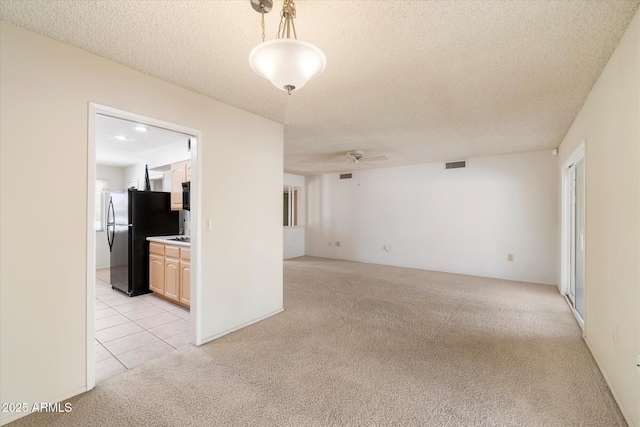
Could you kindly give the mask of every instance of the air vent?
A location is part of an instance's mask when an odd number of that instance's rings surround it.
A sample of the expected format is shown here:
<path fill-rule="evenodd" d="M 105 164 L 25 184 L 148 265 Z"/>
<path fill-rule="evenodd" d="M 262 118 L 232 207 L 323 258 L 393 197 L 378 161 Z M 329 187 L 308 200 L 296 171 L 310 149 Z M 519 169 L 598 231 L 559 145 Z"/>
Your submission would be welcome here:
<path fill-rule="evenodd" d="M 340 179 L 351 179 L 352 177 L 352 173 L 347 173 L 343 174 L 340 174 Z"/>
<path fill-rule="evenodd" d="M 466 161 L 457 161 L 455 162 L 447 162 L 445 165 L 445 169 L 465 168 L 466 166 Z"/>

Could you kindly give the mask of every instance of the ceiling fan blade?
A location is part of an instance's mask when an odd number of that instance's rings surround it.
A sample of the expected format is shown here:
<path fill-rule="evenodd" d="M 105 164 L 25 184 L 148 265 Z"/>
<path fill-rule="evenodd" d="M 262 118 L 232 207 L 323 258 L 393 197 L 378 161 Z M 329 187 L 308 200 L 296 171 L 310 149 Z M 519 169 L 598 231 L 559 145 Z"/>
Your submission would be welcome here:
<path fill-rule="evenodd" d="M 389 159 L 385 156 L 379 156 L 375 157 L 367 157 L 362 159 L 362 161 L 382 161 L 387 160 Z"/>
<path fill-rule="evenodd" d="M 341 159 L 339 160 L 327 160 L 321 162 L 323 163 L 347 163 L 350 161 L 347 159 Z"/>

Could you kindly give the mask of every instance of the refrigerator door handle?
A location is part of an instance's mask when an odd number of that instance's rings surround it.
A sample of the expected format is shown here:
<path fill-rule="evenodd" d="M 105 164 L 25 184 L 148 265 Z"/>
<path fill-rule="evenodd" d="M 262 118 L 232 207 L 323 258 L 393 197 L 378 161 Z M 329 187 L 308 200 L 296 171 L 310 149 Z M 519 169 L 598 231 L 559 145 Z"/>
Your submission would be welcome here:
<path fill-rule="evenodd" d="M 109 204 L 107 211 L 107 224 L 114 224 L 115 222 L 115 214 L 113 202 L 112 197 L 110 197 Z"/>
<path fill-rule="evenodd" d="M 115 225 L 107 225 L 107 236 L 110 252 L 112 252 L 112 250 L 114 239 L 115 229 Z"/>

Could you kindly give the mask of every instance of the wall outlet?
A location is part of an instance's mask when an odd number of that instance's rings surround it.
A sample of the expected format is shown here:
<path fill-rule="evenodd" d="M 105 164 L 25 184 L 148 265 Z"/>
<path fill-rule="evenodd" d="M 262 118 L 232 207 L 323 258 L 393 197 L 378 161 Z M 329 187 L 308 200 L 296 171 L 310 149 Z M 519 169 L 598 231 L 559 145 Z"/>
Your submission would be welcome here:
<path fill-rule="evenodd" d="M 507 259 L 509 262 L 513 262 L 514 260 L 514 256 L 513 254 L 509 254 L 507 255 Z"/>
<path fill-rule="evenodd" d="M 614 322 L 612 325 L 612 340 L 615 344 L 617 341 L 617 326 Z"/>

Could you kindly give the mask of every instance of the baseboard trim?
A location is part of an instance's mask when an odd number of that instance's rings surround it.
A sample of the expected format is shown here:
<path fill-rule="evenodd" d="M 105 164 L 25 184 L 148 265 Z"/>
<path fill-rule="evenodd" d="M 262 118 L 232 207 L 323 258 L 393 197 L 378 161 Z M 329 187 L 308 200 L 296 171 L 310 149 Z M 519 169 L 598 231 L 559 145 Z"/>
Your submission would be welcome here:
<path fill-rule="evenodd" d="M 559 287 L 559 283 L 549 282 L 540 282 L 528 280 L 501 277 L 485 276 L 477 274 L 453 271 L 441 270 L 436 270 L 418 266 L 395 264 L 369 261 L 365 261 L 357 259 L 345 258 L 337 258 L 329 256 L 304 254 L 304 257 L 318 258 L 359 263 L 392 267 L 404 268 L 439 273 L 443 273 L 487 279 L 491 279 L 540 285 Z"/>
<path fill-rule="evenodd" d="M 584 340 L 591 354 L 594 359 L 610 390 L 613 396 L 629 427 L 638 427 L 632 421 L 628 413 L 618 397 L 616 392 L 611 383 L 598 358 L 592 349 L 588 339 L 587 339 L 585 335 Z"/>
<path fill-rule="evenodd" d="M 67 393 L 52 399 L 48 399 L 42 402 L 53 403 L 57 403 L 62 402 L 75 396 L 87 391 L 87 387 L 81 387 L 71 392 Z M 30 411 L 28 412 L 14 413 L 0 419 L 0 426 L 2 426 L 34 413 Z M 41 403 L 39 402 L 29 402 L 29 408 L 32 408 L 35 403 Z"/>
<path fill-rule="evenodd" d="M 222 332 L 203 338 L 199 345 L 201 345 L 243 328 L 244 328 L 253 324 L 280 313 L 284 311 L 284 307 L 260 317 L 254 319 Z"/>

